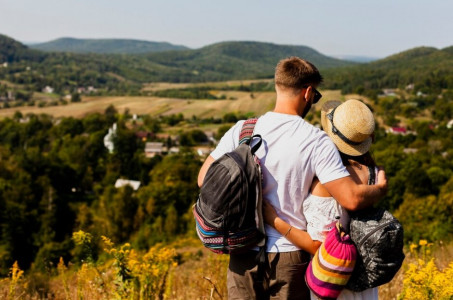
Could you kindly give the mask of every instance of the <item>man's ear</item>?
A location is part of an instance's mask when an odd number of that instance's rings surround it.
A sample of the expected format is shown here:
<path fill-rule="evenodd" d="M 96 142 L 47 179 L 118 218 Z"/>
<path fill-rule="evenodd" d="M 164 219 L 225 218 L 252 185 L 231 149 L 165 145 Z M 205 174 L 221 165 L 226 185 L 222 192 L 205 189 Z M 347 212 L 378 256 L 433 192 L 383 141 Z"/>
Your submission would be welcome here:
<path fill-rule="evenodd" d="M 306 102 L 309 102 L 310 101 L 310 97 L 312 92 L 312 87 L 310 86 L 308 86 L 305 91 L 304 98 Z"/>

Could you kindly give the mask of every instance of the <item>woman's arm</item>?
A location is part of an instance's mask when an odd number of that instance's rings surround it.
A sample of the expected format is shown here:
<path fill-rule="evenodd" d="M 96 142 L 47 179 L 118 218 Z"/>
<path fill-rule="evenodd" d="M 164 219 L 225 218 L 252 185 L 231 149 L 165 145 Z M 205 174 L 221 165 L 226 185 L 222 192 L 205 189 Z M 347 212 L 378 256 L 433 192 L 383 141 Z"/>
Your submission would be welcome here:
<path fill-rule="evenodd" d="M 281 234 L 292 243 L 296 246 L 309 253 L 314 254 L 321 244 L 321 241 L 313 240 L 307 232 L 293 227 L 279 217 L 278 216 L 273 206 L 266 201 L 263 201 L 263 213 L 265 222 L 273 227 Z"/>

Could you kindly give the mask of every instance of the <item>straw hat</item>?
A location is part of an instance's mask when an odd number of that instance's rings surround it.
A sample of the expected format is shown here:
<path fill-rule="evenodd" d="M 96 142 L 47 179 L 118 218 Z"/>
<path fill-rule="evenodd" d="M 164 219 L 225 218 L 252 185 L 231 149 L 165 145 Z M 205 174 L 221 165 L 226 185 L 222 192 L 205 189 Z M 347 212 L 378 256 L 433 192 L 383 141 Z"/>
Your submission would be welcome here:
<path fill-rule="evenodd" d="M 373 115 L 369 108 L 359 100 L 352 99 L 344 102 L 336 101 L 329 101 L 325 103 L 321 109 L 321 123 L 324 130 L 333 141 L 339 150 L 344 153 L 351 156 L 359 156 L 369 151 L 372 141 L 372 137 L 375 127 L 375 123 Z"/>

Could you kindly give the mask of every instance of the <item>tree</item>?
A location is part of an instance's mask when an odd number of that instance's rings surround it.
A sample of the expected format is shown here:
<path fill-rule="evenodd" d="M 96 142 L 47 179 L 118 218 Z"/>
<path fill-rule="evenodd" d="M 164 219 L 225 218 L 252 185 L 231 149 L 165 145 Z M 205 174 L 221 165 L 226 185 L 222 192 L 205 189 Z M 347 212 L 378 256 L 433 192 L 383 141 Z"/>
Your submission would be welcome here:
<path fill-rule="evenodd" d="M 116 109 L 113 105 L 109 105 L 105 110 L 104 114 L 106 118 L 107 123 L 110 125 L 116 122 L 117 122 L 117 113 L 118 113 Z"/>
<path fill-rule="evenodd" d="M 81 102 L 81 97 L 79 93 L 75 92 L 76 93 L 71 94 L 71 102 L 75 103 L 77 102 Z"/>
<path fill-rule="evenodd" d="M 106 188 L 103 195 L 100 199 L 98 208 L 99 210 L 98 214 L 100 218 L 96 222 L 101 230 L 100 233 L 109 236 L 114 242 L 121 243 L 127 241 L 131 234 L 135 230 L 134 218 L 137 211 L 138 204 L 138 200 L 131 186 L 127 185 L 118 189 L 111 186 Z"/>

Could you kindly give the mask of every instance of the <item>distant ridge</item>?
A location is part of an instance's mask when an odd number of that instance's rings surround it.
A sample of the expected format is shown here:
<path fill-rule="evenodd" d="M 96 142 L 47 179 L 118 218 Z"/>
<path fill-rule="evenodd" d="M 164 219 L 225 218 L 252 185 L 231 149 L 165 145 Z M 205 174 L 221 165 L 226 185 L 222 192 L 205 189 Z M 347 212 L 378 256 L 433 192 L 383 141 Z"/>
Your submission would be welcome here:
<path fill-rule="evenodd" d="M 110 93 L 138 92 L 142 83 L 153 82 L 201 82 L 250 79 L 272 78 L 275 70 L 275 65 L 280 59 L 290 56 L 297 56 L 305 58 L 313 63 L 320 69 L 326 69 L 354 65 L 354 63 L 333 58 L 322 54 L 311 48 L 304 46 L 295 46 L 256 42 L 223 42 L 214 44 L 198 49 L 175 50 L 159 52 L 149 52 L 145 54 L 74 53 L 68 52 L 47 52 L 30 48 L 5 35 L 0 35 L 0 64 L 8 63 L 7 68 L 0 72 L 0 81 L 9 76 L 15 82 L 30 82 L 37 85 L 36 90 L 40 90 L 46 86 L 57 87 L 57 93 L 66 90 L 72 90 L 79 86 L 91 86 L 108 89 Z M 33 70 L 33 72 L 23 72 L 24 69 Z"/>
<path fill-rule="evenodd" d="M 129 39 L 88 39 L 66 38 L 61 38 L 47 42 L 30 44 L 29 47 L 35 49 L 51 52 L 68 52 L 77 53 L 122 54 L 136 54 L 177 50 L 186 50 L 190 48 L 179 45 L 175 45 L 165 42 L 158 42 Z"/>
<path fill-rule="evenodd" d="M 138 93 L 143 83 L 156 82 L 201 82 L 272 78 L 275 70 L 275 66 L 280 59 L 291 56 L 299 56 L 312 62 L 320 69 L 324 78 L 323 89 L 341 89 L 344 93 L 357 92 L 379 93 L 381 88 L 414 86 L 418 89 L 429 88 L 430 85 L 445 88 L 453 87 L 453 46 L 439 50 L 431 47 L 418 47 L 369 63 L 356 63 L 327 56 L 307 46 L 282 45 L 249 41 L 220 42 L 198 49 L 175 50 L 142 54 L 115 54 L 48 52 L 32 49 L 9 37 L 0 34 L 0 80 L 6 80 L 20 84 L 27 82 L 36 90 L 42 90 L 46 85 L 56 87 L 57 92 L 71 91 L 80 86 L 93 86 L 113 94 Z"/>

